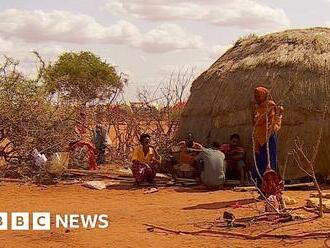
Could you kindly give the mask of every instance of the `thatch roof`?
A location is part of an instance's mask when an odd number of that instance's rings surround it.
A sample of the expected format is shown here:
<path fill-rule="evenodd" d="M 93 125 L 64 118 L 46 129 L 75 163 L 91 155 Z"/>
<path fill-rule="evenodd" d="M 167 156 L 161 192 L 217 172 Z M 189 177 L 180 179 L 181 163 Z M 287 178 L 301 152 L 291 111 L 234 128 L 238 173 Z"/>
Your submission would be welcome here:
<path fill-rule="evenodd" d="M 190 97 L 183 115 L 180 133 L 182 137 L 186 131 L 192 131 L 197 140 L 205 144 L 214 140 L 222 142 L 228 141 L 228 136 L 232 133 L 239 133 L 245 146 L 251 148 L 251 136 L 252 126 L 251 109 L 253 105 L 253 93 L 256 86 L 263 85 L 271 89 L 273 98 L 277 102 L 281 101 L 285 109 L 285 114 L 283 122 L 283 127 L 279 135 L 279 165 L 283 164 L 287 153 L 292 147 L 292 141 L 298 136 L 304 141 L 306 149 L 311 149 L 316 139 L 322 112 L 326 103 L 330 106 L 330 28 L 312 28 L 304 29 L 289 30 L 282 32 L 274 33 L 259 37 L 254 35 L 240 39 L 206 71 L 199 76 L 193 83 Z M 330 144 L 330 116 L 328 110 L 327 117 L 327 124 L 322 141 L 322 147 L 317 160 L 319 170 L 330 175 L 330 153 L 326 151 Z M 297 168 L 289 158 L 289 177 L 298 176 Z"/>

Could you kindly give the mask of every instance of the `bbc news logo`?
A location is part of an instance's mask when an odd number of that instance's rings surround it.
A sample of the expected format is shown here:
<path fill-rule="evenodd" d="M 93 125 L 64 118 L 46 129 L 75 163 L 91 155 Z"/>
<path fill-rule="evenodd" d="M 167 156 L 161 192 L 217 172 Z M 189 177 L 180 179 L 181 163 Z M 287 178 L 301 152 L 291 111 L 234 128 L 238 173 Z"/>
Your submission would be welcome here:
<path fill-rule="evenodd" d="M 52 215 L 48 212 L 35 212 L 31 213 L 25 212 L 12 212 L 10 215 L 6 212 L 0 212 L 0 230 L 40 230 L 51 230 L 51 225 Z M 55 228 L 66 228 L 73 229 L 78 228 L 91 229 L 98 228 L 103 229 L 108 228 L 109 222 L 108 215 L 104 214 L 85 215 L 81 214 L 57 214 L 53 216 L 55 220 Z M 9 219 L 11 224 L 9 228 Z"/>

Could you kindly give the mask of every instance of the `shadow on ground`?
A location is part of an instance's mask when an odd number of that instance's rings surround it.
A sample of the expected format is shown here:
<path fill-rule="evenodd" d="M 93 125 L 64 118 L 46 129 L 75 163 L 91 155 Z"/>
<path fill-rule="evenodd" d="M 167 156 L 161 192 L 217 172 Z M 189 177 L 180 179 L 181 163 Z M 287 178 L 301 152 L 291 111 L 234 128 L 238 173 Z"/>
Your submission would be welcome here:
<path fill-rule="evenodd" d="M 236 200 L 221 202 L 217 202 L 202 204 L 200 204 L 193 206 L 183 208 L 183 210 L 195 210 L 199 209 L 210 210 L 226 208 L 234 206 L 241 206 L 246 205 L 257 202 L 258 201 L 254 198 L 251 198 L 247 199 Z"/>

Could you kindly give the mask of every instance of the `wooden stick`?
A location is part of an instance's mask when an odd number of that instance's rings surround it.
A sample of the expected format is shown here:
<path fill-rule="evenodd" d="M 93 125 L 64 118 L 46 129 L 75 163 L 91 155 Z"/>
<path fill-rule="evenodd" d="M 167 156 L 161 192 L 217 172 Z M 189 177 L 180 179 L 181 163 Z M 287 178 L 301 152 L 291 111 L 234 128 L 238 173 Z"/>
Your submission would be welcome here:
<path fill-rule="evenodd" d="M 109 173 L 102 172 L 98 171 L 87 170 L 75 169 L 67 169 L 66 171 L 70 173 L 77 173 L 92 174 L 107 175 L 109 175 Z"/>
<path fill-rule="evenodd" d="M 145 224 L 143 225 L 147 226 L 147 230 L 152 232 L 155 228 L 156 229 L 167 232 L 168 233 L 178 234 L 195 235 L 209 235 L 221 237 L 223 236 L 239 238 L 251 240 L 264 239 L 309 239 L 324 238 L 328 238 L 330 234 L 330 232 L 329 231 L 325 232 L 319 231 L 315 232 L 311 232 L 300 234 L 276 234 L 262 233 L 255 235 L 251 235 L 242 233 L 234 232 L 223 231 L 207 230 L 209 229 L 195 231 L 191 231 L 177 230 L 151 224 Z"/>
<path fill-rule="evenodd" d="M 283 224 L 279 226 L 269 229 L 263 232 L 264 233 L 269 233 L 279 229 L 284 228 L 290 226 L 302 224 L 308 222 L 310 222 L 318 218 L 319 218 L 318 214 L 316 217 L 312 217 L 307 219 L 296 222 L 294 222 Z"/>
<path fill-rule="evenodd" d="M 24 183 L 28 181 L 21 179 L 7 178 L 0 178 L 0 181 L 7 182 L 17 182 Z"/>
<path fill-rule="evenodd" d="M 321 189 L 317 180 L 316 176 L 315 167 L 314 169 L 316 157 L 318 153 L 320 147 L 321 141 L 323 135 L 324 123 L 326 116 L 327 109 L 327 105 L 326 104 L 322 117 L 322 124 L 320 128 L 314 152 L 311 159 L 308 159 L 308 158 L 303 149 L 301 145 L 301 143 L 300 145 L 296 139 L 295 143 L 296 149 L 298 152 L 293 154 L 296 154 L 298 167 L 301 169 L 308 175 L 312 178 L 315 186 L 318 192 L 319 198 L 319 213 L 320 217 L 323 217 L 323 197 Z M 310 174 L 304 170 L 297 160 L 299 160 L 300 156 L 302 156 L 307 164 L 310 168 L 311 169 L 311 173 Z"/>

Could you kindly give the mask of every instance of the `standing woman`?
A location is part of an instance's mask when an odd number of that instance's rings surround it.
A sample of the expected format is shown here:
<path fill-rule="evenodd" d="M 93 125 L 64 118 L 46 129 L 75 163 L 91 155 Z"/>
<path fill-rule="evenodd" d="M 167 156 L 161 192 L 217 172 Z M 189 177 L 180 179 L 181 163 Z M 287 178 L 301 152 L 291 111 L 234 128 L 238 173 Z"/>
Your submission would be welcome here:
<path fill-rule="evenodd" d="M 150 145 L 151 140 L 149 134 L 142 134 L 140 137 L 140 145 L 134 148 L 132 159 L 132 170 L 133 176 L 138 184 L 145 180 L 150 183 L 152 183 L 160 166 L 160 156 L 157 151 L 154 147 Z"/>
<path fill-rule="evenodd" d="M 261 189 L 262 178 L 267 168 L 268 163 L 273 171 L 277 171 L 277 133 L 280 129 L 281 125 L 283 110 L 282 106 L 277 106 L 271 98 L 270 93 L 268 89 L 264 87 L 257 87 L 255 90 L 255 95 L 256 107 L 253 114 L 254 131 L 253 135 L 255 156 L 257 168 L 256 172 L 253 177 L 257 179 L 258 187 Z"/>

